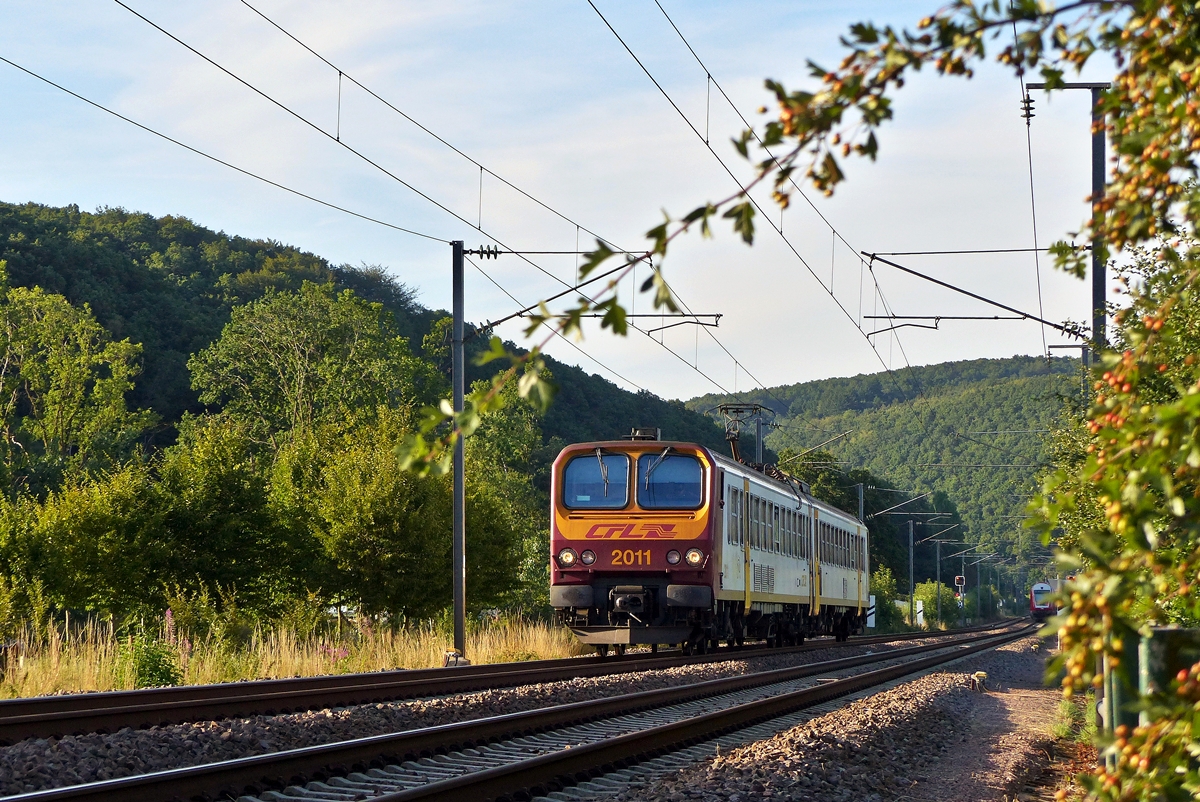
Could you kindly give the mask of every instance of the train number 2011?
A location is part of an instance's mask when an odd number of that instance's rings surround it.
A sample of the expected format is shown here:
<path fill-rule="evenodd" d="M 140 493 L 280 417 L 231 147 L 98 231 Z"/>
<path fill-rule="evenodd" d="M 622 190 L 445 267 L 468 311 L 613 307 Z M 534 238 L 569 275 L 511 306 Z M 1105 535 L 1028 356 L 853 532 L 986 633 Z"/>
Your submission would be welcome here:
<path fill-rule="evenodd" d="M 623 549 L 613 549 L 611 554 L 612 558 L 612 564 L 615 566 L 624 565 L 628 566 L 639 565 L 649 565 L 651 562 L 651 552 L 649 549 L 643 550 Z"/>

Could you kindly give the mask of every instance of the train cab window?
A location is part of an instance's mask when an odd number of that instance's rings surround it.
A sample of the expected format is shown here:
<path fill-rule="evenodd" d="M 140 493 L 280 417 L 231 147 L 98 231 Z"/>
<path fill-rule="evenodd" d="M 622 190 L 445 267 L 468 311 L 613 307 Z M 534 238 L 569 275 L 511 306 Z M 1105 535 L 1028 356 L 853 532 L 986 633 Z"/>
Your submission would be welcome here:
<path fill-rule="evenodd" d="M 625 454 L 603 453 L 597 448 L 593 453 L 582 454 L 571 459 L 565 467 L 563 475 L 563 504 L 570 509 L 617 509 L 625 507 L 628 501 L 629 459 Z"/>
<path fill-rule="evenodd" d="M 647 453 L 639 456 L 637 466 L 637 498 L 639 506 L 648 509 L 696 509 L 701 505 L 703 498 L 703 469 L 699 460 L 694 456 L 682 454 L 672 454 L 665 451 L 661 453 Z"/>

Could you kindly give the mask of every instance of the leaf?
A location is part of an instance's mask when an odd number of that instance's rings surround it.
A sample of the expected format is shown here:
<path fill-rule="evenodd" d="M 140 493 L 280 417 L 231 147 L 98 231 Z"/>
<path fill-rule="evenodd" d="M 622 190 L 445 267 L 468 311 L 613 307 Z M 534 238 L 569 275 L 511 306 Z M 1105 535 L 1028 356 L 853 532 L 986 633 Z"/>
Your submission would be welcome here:
<path fill-rule="evenodd" d="M 592 251 L 587 253 L 580 267 L 580 277 L 585 278 L 599 266 L 613 256 L 616 252 L 601 240 L 596 239 L 596 248 Z"/>
<path fill-rule="evenodd" d="M 512 359 L 513 357 L 504 346 L 503 343 L 499 337 L 494 336 L 489 339 L 489 349 L 479 354 L 475 359 L 475 364 L 482 366 L 498 359 Z"/>
<path fill-rule="evenodd" d="M 752 245 L 754 238 L 754 220 L 755 210 L 751 201 L 747 200 L 742 203 L 732 206 L 723 214 L 724 218 L 733 220 L 733 228 L 735 232 L 740 233 L 744 242 Z"/>

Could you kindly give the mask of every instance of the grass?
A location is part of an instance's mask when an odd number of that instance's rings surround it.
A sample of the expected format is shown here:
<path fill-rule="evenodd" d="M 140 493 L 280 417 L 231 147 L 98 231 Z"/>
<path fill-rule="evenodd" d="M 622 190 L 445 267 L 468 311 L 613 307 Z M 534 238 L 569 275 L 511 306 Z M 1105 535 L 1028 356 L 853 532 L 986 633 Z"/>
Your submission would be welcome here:
<path fill-rule="evenodd" d="M 0 699 L 69 692 L 118 690 L 170 683 L 181 677 L 181 684 L 199 684 L 245 680 L 365 672 L 398 668 L 422 668 L 440 666 L 451 640 L 440 627 L 428 624 L 397 630 L 346 627 L 350 634 L 340 639 L 330 636 L 304 638 L 289 630 L 254 631 L 244 643 L 231 644 L 212 637 L 193 641 L 166 631 L 141 640 L 116 635 L 109 623 L 90 620 L 81 625 L 66 623 L 43 627 L 39 633 L 28 629 L 0 653 Z M 568 631 L 538 620 L 503 619 L 473 627 L 467 637 L 467 655 L 475 664 L 557 658 L 588 653 Z M 144 660 L 146 642 L 160 661 Z"/>
<path fill-rule="evenodd" d="M 1069 740 L 1087 744 L 1095 743 L 1097 728 L 1094 693 L 1089 692 L 1082 698 L 1064 699 L 1060 701 L 1055 720 L 1051 728 L 1051 735 L 1058 740 Z"/>

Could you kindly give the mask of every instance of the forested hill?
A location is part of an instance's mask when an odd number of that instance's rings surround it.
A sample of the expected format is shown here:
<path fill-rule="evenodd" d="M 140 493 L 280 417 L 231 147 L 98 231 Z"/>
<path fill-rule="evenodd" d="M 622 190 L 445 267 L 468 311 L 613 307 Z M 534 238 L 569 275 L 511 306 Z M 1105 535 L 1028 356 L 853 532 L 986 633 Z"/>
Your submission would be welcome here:
<path fill-rule="evenodd" d="M 864 468 L 893 482 L 897 488 L 944 491 L 955 502 L 971 541 L 994 542 L 1029 538 L 1020 533 L 1020 517 L 1038 467 L 1046 461 L 1042 432 L 1051 426 L 1067 398 L 1078 398 L 1081 383 L 1077 360 L 1017 356 L 1007 359 L 985 359 L 946 363 L 900 371 L 810 382 L 737 395 L 737 401 L 755 401 L 776 410 L 778 426 L 765 439 L 775 450 L 809 448 L 845 431 L 851 433 L 825 448 L 848 468 Z M 708 395 L 687 402 L 693 410 L 709 409 L 724 399 Z"/>
<path fill-rule="evenodd" d="M 431 327 L 448 313 L 419 305 L 415 291 L 391 278 L 381 266 L 334 265 L 317 255 L 275 241 L 250 239 L 213 231 L 182 217 L 157 217 L 115 209 L 87 213 L 74 206 L 58 208 L 32 204 L 0 204 L 0 261 L 6 263 L 9 286 L 34 287 L 63 296 L 75 306 L 89 305 L 98 322 L 117 340 L 127 338 L 142 345 L 142 371 L 127 399 L 131 408 L 153 410 L 163 422 L 155 442 L 171 442 L 175 423 L 185 413 L 202 411 L 187 365 L 188 358 L 216 340 L 234 308 L 261 297 L 269 290 L 296 290 L 306 281 L 332 284 L 384 305 L 394 316 L 397 330 L 418 354 Z M 724 449 L 722 430 L 715 423 L 683 406 L 648 393 L 630 393 L 599 376 L 550 360 L 562 403 L 555 405 L 541 423 L 547 444 L 620 437 L 636 426 L 659 426 L 667 437 L 695 440 Z M 473 378 L 483 378 L 484 370 L 472 368 Z"/>

